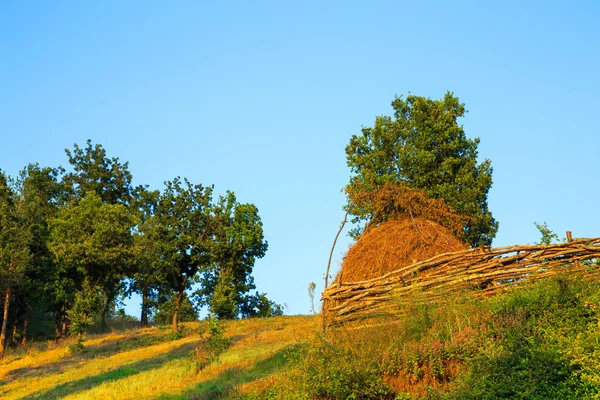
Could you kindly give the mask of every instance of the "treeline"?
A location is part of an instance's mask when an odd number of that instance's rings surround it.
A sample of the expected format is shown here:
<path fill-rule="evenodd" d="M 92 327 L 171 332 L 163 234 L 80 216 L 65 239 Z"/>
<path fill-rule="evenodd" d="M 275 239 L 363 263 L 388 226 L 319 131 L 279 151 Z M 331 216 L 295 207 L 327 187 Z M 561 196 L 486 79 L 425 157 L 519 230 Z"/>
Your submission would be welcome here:
<path fill-rule="evenodd" d="M 147 325 L 153 316 L 169 319 L 175 332 L 183 313 L 194 314 L 190 309 L 206 307 L 219 318 L 229 318 L 281 315 L 282 308 L 257 291 L 251 275 L 255 261 L 265 255 L 268 245 L 263 235 L 262 223 L 256 205 L 238 203 L 233 191 L 215 198 L 212 186 L 203 186 L 178 177 L 166 183 L 162 191 L 150 189 L 147 185 L 134 187 L 128 164 L 107 156 L 103 147 L 88 140 L 84 148 L 77 146 L 66 152 L 72 170 L 29 164 L 13 179 L 0 170 L 0 285 L 2 310 L 0 348 L 2 354 L 8 343 L 25 343 L 34 326 L 38 336 L 52 335 L 58 339 L 69 334 L 82 335 L 98 318 L 102 330 L 123 297 L 136 293 L 142 298 L 141 325 Z M 195 283 L 200 288 L 188 297 L 188 293 Z"/>

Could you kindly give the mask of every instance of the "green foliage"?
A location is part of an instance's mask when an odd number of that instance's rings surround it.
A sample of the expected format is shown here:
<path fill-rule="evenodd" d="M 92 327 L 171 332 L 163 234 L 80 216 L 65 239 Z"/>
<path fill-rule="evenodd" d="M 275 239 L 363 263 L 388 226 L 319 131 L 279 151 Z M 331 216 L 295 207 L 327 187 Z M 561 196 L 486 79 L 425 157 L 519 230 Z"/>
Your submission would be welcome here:
<path fill-rule="evenodd" d="M 155 211 L 160 195 L 159 191 L 150 191 L 143 187 L 139 187 L 134 191 L 133 206 L 140 217 L 140 222 L 134 235 L 135 267 L 129 283 L 128 293 L 138 293 L 142 298 L 142 311 L 140 321 L 142 326 L 147 326 L 150 318 L 156 308 L 159 293 L 165 285 L 167 271 L 161 267 L 160 255 L 157 248 L 158 235 Z"/>
<path fill-rule="evenodd" d="M 185 329 L 183 325 L 179 325 L 177 331 L 174 331 L 170 332 L 169 337 L 170 340 L 172 341 L 179 340 L 183 338 L 185 334 Z"/>
<path fill-rule="evenodd" d="M 78 334 L 87 330 L 99 314 L 103 331 L 121 296 L 137 292 L 142 296 L 142 325 L 146 325 L 157 308 L 156 321 L 165 322 L 168 313 L 176 333 L 178 321 L 196 319 L 196 314 L 185 292 L 201 281 L 198 307 L 208 306 L 222 318 L 281 315 L 281 307 L 267 299 L 264 294 L 248 295 L 255 287 L 252 276 L 255 260 L 264 256 L 267 247 L 256 205 L 238 203 L 235 195 L 229 191 L 213 203 L 213 186 L 193 185 L 185 179 L 177 178 L 166 183 L 163 192 L 149 190 L 147 186 L 133 187 L 128 164 L 108 155 L 103 147 L 88 140 L 85 146 L 65 150 L 72 170 L 68 172 L 61 168 L 40 167 L 37 163 L 28 165 L 14 181 L 0 172 L 0 290 L 8 316 L 3 322 L 2 339 L 6 338 L 6 326 L 19 326 L 13 337 L 26 339 L 28 326 L 36 335 L 53 330 L 57 338 L 64 337 L 69 329 Z M 99 298 L 102 303 L 99 309 L 96 303 Z"/>
<path fill-rule="evenodd" d="M 332 328 L 303 352 L 288 373 L 290 378 L 247 398 L 287 398 L 283 393 L 303 393 L 304 398 L 329 399 L 366 398 L 413 399 L 586 399 L 597 398 L 600 386 L 600 284 L 574 276 L 549 279 L 508 291 L 494 298 L 482 300 L 468 296 L 451 298 L 444 306 L 415 302 L 402 319 L 393 318 L 393 323 L 370 327 Z"/>
<path fill-rule="evenodd" d="M 219 281 L 215 287 L 209 301 L 211 313 L 213 313 L 217 318 L 224 319 L 234 319 L 239 313 L 239 309 L 236 300 L 236 289 L 233 281 L 233 277 L 231 273 L 226 272 L 221 274 Z"/>
<path fill-rule="evenodd" d="M 90 326 L 94 323 L 95 317 L 101 310 L 103 302 L 103 298 L 102 294 L 97 287 L 92 286 L 87 278 L 85 279 L 80 290 L 76 294 L 74 304 L 67 312 L 67 316 L 69 317 L 71 323 L 70 328 L 70 334 L 73 336 L 78 336 L 80 337 L 87 332 Z"/>
<path fill-rule="evenodd" d="M 200 270 L 208 267 L 211 257 L 212 236 L 210 232 L 212 201 L 212 187 L 204 187 L 200 185 L 193 185 L 188 181 L 177 178 L 172 181 L 166 182 L 166 187 L 159 199 L 154 213 L 153 224 L 153 237 L 155 241 L 155 248 L 158 256 L 156 265 L 163 280 L 164 288 L 177 293 L 174 311 L 173 324 L 173 330 L 176 331 L 179 318 L 179 309 L 186 290 L 197 281 Z"/>
<path fill-rule="evenodd" d="M 207 336 L 195 350 L 193 355 L 197 372 L 212 363 L 216 361 L 221 354 L 231 347 L 232 342 L 230 337 L 225 337 L 225 328 L 221 321 L 215 315 L 211 314 L 205 321 L 206 325 L 201 325 L 200 336 L 203 337 L 207 332 Z"/>
<path fill-rule="evenodd" d="M 465 227 L 465 237 L 472 246 L 489 245 L 497 232 L 498 226 L 487 206 L 487 196 L 492 183 L 492 168 L 489 159 L 477 164 L 479 138 L 469 140 L 457 120 L 465 115 L 465 106 L 448 91 L 443 99 L 437 100 L 411 95 L 405 99 L 398 97 L 392 102 L 395 117 L 383 116 L 377 117 L 373 128 L 362 128 L 362 135 L 353 135 L 346 149 L 348 164 L 355 175 L 351 177 L 351 184 L 364 186 L 367 191 L 387 182 L 402 184 L 414 188 L 423 189 L 431 198 L 443 200 L 458 213 L 474 218 Z M 355 221 L 368 221 L 372 213 L 368 208 L 350 208 L 351 213 L 355 215 Z"/>
<path fill-rule="evenodd" d="M 548 228 L 546 221 L 542 224 L 538 224 L 537 222 L 534 222 L 534 224 L 540 233 L 541 237 L 539 243 L 547 245 L 552 243 L 553 240 L 558 241 L 559 239 L 558 235 Z"/>
<path fill-rule="evenodd" d="M 55 313 L 60 307 L 59 300 L 73 296 L 73 291 L 67 294 L 65 288 L 57 285 L 60 281 L 58 275 L 59 267 L 54 256 L 48 248 L 48 244 L 50 233 L 49 221 L 55 217 L 64 201 L 65 187 L 60 181 L 60 177 L 63 172 L 60 168 L 41 167 L 37 164 L 30 164 L 22 170 L 17 181 L 17 190 L 19 198 L 19 205 L 23 218 L 24 225 L 30 232 L 29 248 L 31 255 L 31 266 L 26 272 L 26 285 L 22 288 L 18 297 L 21 303 L 20 318 L 29 321 L 29 329 L 23 336 L 39 337 L 44 332 L 53 332 L 47 325 L 49 313 Z"/>
<path fill-rule="evenodd" d="M 170 293 L 170 295 L 164 294 L 158 297 L 156 312 L 152 318 L 153 322 L 160 325 L 167 325 L 171 323 L 176 307 L 177 294 Z M 192 322 L 198 320 L 198 313 L 193 304 L 185 293 L 178 310 L 178 318 L 180 322 Z"/>
<path fill-rule="evenodd" d="M 0 333 L 0 355 L 3 355 L 6 347 L 7 327 L 12 296 L 16 288 L 24 286 L 26 282 L 26 271 L 30 265 L 31 255 L 29 247 L 30 237 L 30 232 L 25 223 L 14 190 L 10 187 L 8 178 L 0 170 L 0 291 L 2 300 L 2 323 Z"/>
<path fill-rule="evenodd" d="M 77 338 L 77 342 L 68 345 L 67 349 L 70 354 L 73 354 L 80 353 L 86 350 L 84 343 L 85 342 L 84 337 L 80 336 Z"/>
<path fill-rule="evenodd" d="M 235 318 L 246 310 L 254 308 L 246 302 L 253 299 L 245 294 L 256 287 L 251 274 L 256 260 L 265 256 L 269 244 L 264 239 L 262 224 L 257 207 L 252 204 L 243 204 L 238 202 L 233 192 L 228 191 L 225 196 L 220 196 L 214 207 L 211 229 L 214 236 L 211 251 L 211 263 L 202 273 L 202 287 L 197 293 L 200 303 L 209 305 L 211 311 L 221 318 L 230 319 Z"/>
<path fill-rule="evenodd" d="M 480 353 L 469 362 L 469 369 L 461 381 L 457 392 L 462 398 L 483 399 L 509 398 L 546 399 L 574 399 L 589 398 L 600 391 L 599 368 L 600 334 L 598 330 L 598 313 L 590 307 L 589 301 L 597 300 L 599 289 L 598 284 L 563 277 L 537 284 L 508 296 L 501 297 L 491 302 L 492 314 L 488 320 L 486 342 Z"/>
<path fill-rule="evenodd" d="M 0 170 L 0 290 L 2 291 L 24 283 L 25 273 L 30 263 L 31 255 L 28 244 L 31 236 L 18 207 L 18 201 L 16 193 L 11 187 L 8 179 Z"/>
<path fill-rule="evenodd" d="M 247 299 L 243 305 L 242 312 L 242 317 L 254 317 L 265 318 L 279 316 L 283 316 L 283 307 L 267 298 L 266 294 L 256 292 L 255 294 L 247 297 Z"/>
<path fill-rule="evenodd" d="M 122 281 L 133 263 L 135 253 L 133 247 L 132 230 L 139 220 L 122 204 L 105 204 L 95 192 L 90 191 L 79 201 L 62 208 L 50 223 L 51 231 L 48 246 L 59 262 L 68 286 L 77 290 L 81 289 L 81 282 L 86 280 L 92 291 L 97 287 L 102 288 L 105 298 L 102 316 L 103 326 L 105 327 L 110 304 L 114 301 Z"/>
<path fill-rule="evenodd" d="M 323 399 L 394 399 L 395 395 L 392 389 L 386 384 L 378 367 L 373 361 L 354 352 L 349 349 L 330 343 L 325 339 L 321 339 L 317 346 L 309 350 L 304 372 L 306 381 L 307 389 L 312 396 Z"/>
<path fill-rule="evenodd" d="M 218 318 L 214 316 L 209 316 L 208 321 L 208 349 L 213 355 L 217 356 L 227 350 L 231 345 L 231 338 L 225 336 L 225 328 Z"/>
<path fill-rule="evenodd" d="M 70 161 L 68 162 L 73 166 L 74 172 L 67 174 L 64 179 L 74 199 L 81 199 L 86 196 L 89 191 L 94 192 L 106 204 L 128 204 L 131 199 L 132 188 L 131 184 L 132 176 L 128 169 L 128 163 L 121 164 L 118 158 L 108 158 L 105 149 L 99 144 L 92 145 L 92 141 L 88 139 L 85 148 L 80 148 L 76 143 L 73 150 L 64 149 Z"/>

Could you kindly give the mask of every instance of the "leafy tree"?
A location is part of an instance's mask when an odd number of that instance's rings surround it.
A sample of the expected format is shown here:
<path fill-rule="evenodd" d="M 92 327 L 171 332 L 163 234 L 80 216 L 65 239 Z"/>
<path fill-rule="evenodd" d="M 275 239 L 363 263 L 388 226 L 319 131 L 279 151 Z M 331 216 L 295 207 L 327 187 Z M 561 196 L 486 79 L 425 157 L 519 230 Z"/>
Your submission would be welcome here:
<path fill-rule="evenodd" d="M 243 318 L 250 318 L 255 317 L 264 318 L 278 316 L 283 316 L 283 307 L 273 301 L 269 300 L 265 293 L 259 293 L 257 292 L 253 295 L 247 295 L 245 301 L 240 308 L 240 311 Z"/>
<path fill-rule="evenodd" d="M 161 261 L 159 255 L 157 244 L 158 236 L 157 224 L 155 212 L 160 196 L 160 191 L 150 191 L 145 187 L 139 187 L 135 189 L 133 205 L 137 208 L 141 221 L 134 235 L 135 257 L 135 269 L 130 283 L 129 292 L 134 292 L 139 294 L 142 298 L 140 322 L 142 326 L 148 326 L 149 318 L 153 309 L 156 305 L 158 294 L 165 281 L 165 270 L 160 268 Z"/>
<path fill-rule="evenodd" d="M 157 303 L 156 311 L 152 318 L 153 322 L 162 325 L 166 325 L 172 323 L 176 308 L 178 315 L 178 322 L 192 322 L 198 320 L 198 314 L 196 309 L 185 291 L 181 301 L 178 307 L 177 306 L 178 293 L 172 292 L 164 292 L 159 295 Z"/>
<path fill-rule="evenodd" d="M 172 181 L 166 182 L 166 187 L 157 204 L 153 221 L 153 236 L 158 256 L 157 266 L 161 271 L 166 288 L 177 293 L 172 320 L 172 328 L 175 333 L 178 329 L 179 311 L 187 290 L 198 280 L 200 271 L 209 266 L 211 258 L 212 235 L 210 230 L 212 221 L 212 187 L 204 187 L 200 185 L 192 185 L 189 181 L 176 178 Z"/>
<path fill-rule="evenodd" d="M 233 192 L 228 191 L 225 196 L 221 196 L 214 208 L 214 221 L 212 225 L 213 238 L 210 267 L 204 271 L 202 279 L 202 287 L 198 293 L 202 303 L 210 306 L 211 311 L 220 319 L 234 318 L 238 316 L 243 306 L 248 300 L 247 293 L 256 287 L 251 274 L 256 260 L 264 257 L 269 244 L 264 239 L 262 224 L 256 205 L 238 203 Z"/>
<path fill-rule="evenodd" d="M 67 312 L 69 318 L 71 322 L 70 331 L 70 335 L 82 337 L 93 323 L 95 315 L 102 311 L 103 307 L 104 297 L 100 289 L 96 284 L 94 287 L 87 276 L 83 282 L 80 290 L 75 293 L 75 298 L 72 306 Z"/>
<path fill-rule="evenodd" d="M 8 178 L 0 170 L 0 291 L 4 292 L 4 300 L 2 324 L 0 332 L 0 355 L 4 354 L 6 343 L 9 312 L 13 292 L 17 286 L 23 285 L 27 268 L 30 261 L 29 242 L 29 232 L 24 225 L 19 211 L 16 194 L 9 184 Z"/>
<path fill-rule="evenodd" d="M 23 221 L 30 233 L 29 247 L 31 255 L 31 265 L 26 274 L 26 286 L 22 288 L 21 299 L 24 306 L 22 341 L 25 342 L 27 338 L 27 330 L 30 313 L 41 315 L 45 313 L 56 313 L 56 331 L 60 331 L 62 317 L 61 312 L 63 304 L 58 303 L 55 293 L 55 276 L 57 268 L 54 257 L 48 248 L 47 244 L 49 239 L 49 220 L 55 217 L 64 201 L 65 192 L 60 180 L 62 169 L 57 168 L 41 167 L 37 164 L 30 164 L 21 171 L 17 184 L 18 197 Z"/>
<path fill-rule="evenodd" d="M 129 206 L 133 199 L 132 175 L 129 171 L 127 162 L 122 164 L 117 157 L 109 158 L 104 148 L 99 144 L 93 145 L 89 139 L 84 149 L 75 144 L 73 150 L 65 150 L 74 171 L 66 174 L 63 180 L 68 196 L 67 200 L 69 204 L 74 205 L 80 203 L 89 193 L 93 193 L 100 199 L 100 203 L 106 205 L 114 205 Z M 124 278 L 133 273 L 133 264 L 128 265 L 118 265 L 113 268 L 113 274 L 105 274 L 99 283 L 103 289 L 105 297 L 105 302 L 102 312 L 102 329 L 106 329 L 106 317 L 118 295 L 124 292 L 125 288 Z M 78 281 L 74 281 L 74 277 L 67 269 L 63 269 L 57 284 L 64 286 L 58 288 L 64 302 L 73 301 L 73 291 L 64 288 L 72 288 L 74 283 L 77 288 L 83 280 L 80 275 Z M 127 241 L 120 244 L 123 249 L 131 250 L 131 235 L 126 236 L 116 236 Z M 135 214 L 132 209 L 123 208 L 120 213 L 125 214 L 124 210 Z M 116 248 L 118 244 L 113 241 L 110 245 Z M 98 249 L 105 245 L 98 242 Z M 95 287 L 95 280 L 91 287 Z M 134 218 L 132 214 L 129 218 Z"/>
<path fill-rule="evenodd" d="M 468 139 L 457 119 L 465 115 L 465 106 L 449 91 L 442 99 L 436 100 L 410 95 L 405 98 L 398 97 L 392 102 L 394 116 L 378 116 L 373 127 L 362 128 L 362 135 L 353 135 L 346 149 L 348 164 L 354 174 L 351 178 L 350 185 L 363 187 L 368 190 L 376 190 L 379 186 L 389 182 L 423 190 L 433 199 L 442 199 L 459 214 L 465 215 L 471 218 L 464 228 L 464 237 L 472 246 L 489 245 L 497 232 L 498 224 L 487 207 L 487 195 L 492 183 L 492 168 L 489 159 L 477 164 L 479 138 Z M 350 211 L 355 215 L 355 222 L 370 220 L 371 209 L 350 207 Z"/>
<path fill-rule="evenodd" d="M 102 288 L 105 298 L 102 313 L 102 328 L 106 328 L 106 317 L 110 306 L 117 296 L 119 286 L 133 262 L 132 229 L 138 222 L 137 218 L 122 204 L 103 204 L 101 198 L 91 190 L 82 200 L 60 210 L 57 217 L 51 222 L 51 230 L 49 248 L 66 269 L 66 274 L 73 282 L 79 290 L 85 290 L 90 297 L 97 288 Z M 87 282 L 87 288 L 83 288 L 83 282 Z"/>
<path fill-rule="evenodd" d="M 93 145 L 88 138 L 86 148 L 80 148 L 76 143 L 73 150 L 65 149 L 69 162 L 73 166 L 74 172 L 69 173 L 64 177 L 65 182 L 70 188 L 72 195 L 77 199 L 84 198 L 89 191 L 93 191 L 101 198 L 103 203 L 110 204 L 127 204 L 131 201 L 133 188 L 131 182 L 132 176 L 128 168 L 128 163 L 121 164 L 118 158 L 108 158 L 105 149 L 99 144 Z"/>

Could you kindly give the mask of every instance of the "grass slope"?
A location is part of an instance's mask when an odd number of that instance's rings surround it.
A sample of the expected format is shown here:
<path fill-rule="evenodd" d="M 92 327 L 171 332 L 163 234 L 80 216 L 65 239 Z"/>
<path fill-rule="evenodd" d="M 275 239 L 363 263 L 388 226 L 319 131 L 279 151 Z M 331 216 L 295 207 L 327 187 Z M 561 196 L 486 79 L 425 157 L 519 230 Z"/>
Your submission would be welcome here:
<path fill-rule="evenodd" d="M 422 304 L 421 299 L 401 318 L 383 316 L 360 323 L 328 329 L 327 334 L 320 333 L 318 317 L 300 316 L 222 322 L 230 346 L 214 359 L 209 322 L 186 324 L 182 337 L 175 340 L 168 328 L 148 328 L 103 335 L 89 335 L 83 351 L 77 351 L 76 341 L 38 343 L 14 350 L 0 361 L 0 399 L 233 399 L 237 400 L 278 399 L 389 399 L 600 399 L 600 282 L 587 276 L 565 275 L 511 289 L 490 299 L 481 300 L 470 294 L 447 297 L 444 304 Z"/>
<path fill-rule="evenodd" d="M 74 340 L 59 343 L 37 344 L 20 349 L 0 361 L 0 398 L 5 399 L 169 399 L 214 398 L 221 396 L 244 384 L 249 388 L 283 367 L 286 362 L 286 347 L 304 340 L 314 332 L 316 321 L 314 317 L 295 316 L 225 322 L 226 335 L 232 339 L 232 346 L 215 361 L 202 370 L 198 370 L 191 354 L 200 343 L 199 323 L 186 324 L 183 338 L 173 341 L 169 330 L 157 327 L 104 335 L 91 335 L 85 342 L 85 350 L 78 352 L 69 351 L 69 345 L 75 344 Z"/>

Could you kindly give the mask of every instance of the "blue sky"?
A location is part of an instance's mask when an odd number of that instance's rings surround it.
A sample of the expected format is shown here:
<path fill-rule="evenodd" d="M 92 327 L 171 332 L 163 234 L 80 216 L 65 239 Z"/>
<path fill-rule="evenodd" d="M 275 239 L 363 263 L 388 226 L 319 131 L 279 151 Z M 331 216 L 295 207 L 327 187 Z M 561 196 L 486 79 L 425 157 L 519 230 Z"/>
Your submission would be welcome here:
<path fill-rule="evenodd" d="M 258 205 L 269 245 L 266 257 L 257 262 L 254 273 L 257 288 L 288 308 L 288 314 L 306 313 L 311 309 L 306 287 L 313 280 L 321 292 L 330 247 L 343 215 L 344 198 L 340 191 L 350 178 L 344 151 L 351 135 L 372 124 L 377 115 L 390 115 L 393 97 L 409 93 L 440 99 L 448 89 L 459 97 L 470 111 L 462 120 L 468 137 L 480 137 L 480 157 L 492 160 L 494 184 L 489 195 L 489 207 L 501 225 L 494 246 L 536 242 L 540 237 L 532 222 L 544 222 L 561 235 L 571 229 L 575 236 L 600 236 L 598 219 L 600 128 L 600 6 L 594 1 L 562 2 L 434 2 L 283 2 L 33 1 L 3 1 L 0 8 L 0 168 L 13 176 L 30 161 L 46 166 L 68 165 L 64 150 L 89 139 L 104 146 L 110 155 L 129 162 L 135 183 L 162 189 L 163 182 L 180 175 L 200 184 L 214 184 L 217 193 L 233 190 L 241 201 Z M 352 241 L 345 236 L 335 249 L 335 267 Z M 128 311 L 137 314 L 135 301 L 129 301 Z"/>

